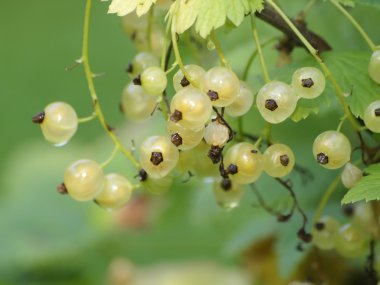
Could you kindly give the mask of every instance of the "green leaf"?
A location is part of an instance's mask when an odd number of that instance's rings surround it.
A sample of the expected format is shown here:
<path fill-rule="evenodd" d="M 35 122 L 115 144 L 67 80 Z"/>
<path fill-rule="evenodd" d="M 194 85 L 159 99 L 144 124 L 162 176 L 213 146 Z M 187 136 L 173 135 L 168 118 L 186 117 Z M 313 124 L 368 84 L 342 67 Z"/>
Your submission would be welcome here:
<path fill-rule="evenodd" d="M 351 7 L 355 7 L 356 1 L 357 0 L 339 0 L 339 3 L 345 6 Z"/>
<path fill-rule="evenodd" d="M 112 0 L 112 1 L 109 7 L 108 13 L 115 13 L 119 16 L 124 16 L 136 10 L 136 15 L 140 16 L 147 13 L 151 7 L 157 0 Z"/>
<path fill-rule="evenodd" d="M 365 5 L 376 7 L 376 8 L 380 9 L 380 1 L 376 0 L 356 0 L 356 4 Z"/>
<path fill-rule="evenodd" d="M 364 176 L 353 188 L 349 190 L 342 200 L 343 204 L 353 203 L 362 200 L 369 201 L 376 200 L 380 200 L 380 164 L 374 164 L 365 169 L 364 172 L 369 174 L 368 176 Z"/>
<path fill-rule="evenodd" d="M 210 34 L 212 30 L 216 29 L 224 25 L 228 19 L 236 26 L 240 25 L 246 14 L 259 11 L 263 8 L 263 0 L 236 0 L 232 1 L 228 0 L 179 0 L 172 5 L 170 12 L 174 18 L 174 28 L 177 33 L 181 34 L 195 24 L 195 29 L 204 39 Z"/>

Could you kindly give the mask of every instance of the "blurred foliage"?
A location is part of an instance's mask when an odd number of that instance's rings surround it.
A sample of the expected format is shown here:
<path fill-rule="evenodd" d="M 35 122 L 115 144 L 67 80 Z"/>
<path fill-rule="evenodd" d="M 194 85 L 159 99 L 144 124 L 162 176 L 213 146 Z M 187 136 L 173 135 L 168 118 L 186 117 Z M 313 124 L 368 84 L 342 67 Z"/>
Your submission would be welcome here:
<path fill-rule="evenodd" d="M 306 247 L 303 253 L 295 249 L 298 243 L 296 233 L 302 223 L 297 213 L 289 223 L 280 224 L 257 205 L 257 201 L 248 187 L 242 206 L 232 212 L 225 212 L 217 207 L 213 198 L 210 184 L 193 181 L 182 183 L 183 177 L 176 178 L 174 187 L 169 193 L 159 196 L 139 192 L 127 208 L 118 213 L 107 213 L 91 203 L 77 203 L 56 193 L 55 186 L 62 181 L 63 169 L 73 160 L 86 157 L 101 161 L 106 160 L 113 146 L 96 121 L 81 126 L 73 141 L 63 148 L 54 148 L 44 141 L 37 126 L 31 124 L 31 116 L 51 101 L 65 100 L 74 106 L 81 118 L 90 115 L 92 107 L 81 66 L 67 73 L 63 70 L 80 57 L 84 1 L 68 0 L 62 2 L 38 0 L 34 1 L 0 1 L 0 92 L 3 104 L 0 120 L 4 130 L 0 147 L 0 284 L 104 284 L 108 266 L 117 257 L 125 258 L 138 266 L 146 266 L 165 261 L 213 260 L 226 266 L 235 266 L 255 259 L 248 256 L 259 251 L 252 246 L 275 237 L 269 244 L 273 252 L 262 274 L 245 265 L 252 272 L 264 278 L 270 272 L 278 271 L 277 282 L 270 285 L 282 284 L 292 276 L 307 278 L 294 272 L 311 247 Z M 95 72 L 105 72 L 105 76 L 95 79 L 100 102 L 110 125 L 117 126 L 117 133 L 129 147 L 133 138 L 137 145 L 149 134 L 156 134 L 163 123 L 158 112 L 146 123 L 124 125 L 124 119 L 117 109 L 122 88 L 128 81 L 124 69 L 135 53 L 132 42 L 123 34 L 119 18 L 106 14 L 108 4 L 95 1 L 91 24 L 90 59 Z M 330 99 L 322 97 L 318 115 L 313 114 L 297 123 L 290 121 L 273 126 L 273 139 L 290 145 L 294 151 L 298 162 L 313 174 L 314 180 L 306 184 L 302 176 L 296 171 L 290 176 L 300 203 L 309 217 L 313 216 L 317 203 L 333 178 L 340 171 L 328 171 L 313 163 L 311 152 L 312 141 L 321 131 L 336 127 L 341 115 L 334 103 L 327 103 Z M 337 53 L 348 55 L 343 59 L 352 68 L 358 68 L 350 59 L 369 58 L 369 51 L 355 30 L 327 3 L 320 2 L 307 14 L 308 26 L 327 39 Z M 250 37 L 249 23 L 245 20 L 239 30 L 223 28 L 218 31 L 223 48 L 235 71 L 240 75 L 254 45 Z M 264 175 L 255 186 L 271 206 L 284 210 L 289 209 L 291 201 L 287 191 L 272 179 Z M 380 35 L 373 19 L 379 19 L 380 13 L 369 6 L 359 6 L 351 11 L 376 43 L 380 43 Z M 272 76 L 289 80 L 293 64 L 278 70 L 278 52 L 271 46 L 264 50 Z M 345 193 L 341 186 L 333 196 L 325 212 L 344 220 L 339 202 Z M 248 130 L 257 135 L 265 124 L 256 111 L 243 119 Z M 120 172 L 133 179 L 134 173 L 125 158 L 118 157 L 106 170 Z M 254 62 L 249 77 L 249 83 L 256 92 L 263 83 L 258 62 Z M 263 23 L 257 23 L 264 41 L 280 34 Z M 294 0 L 283 8 L 293 17 L 307 1 Z M 310 61 L 304 50 L 298 48 L 292 56 L 296 65 Z M 345 66 L 335 68 L 342 77 L 350 75 L 345 82 L 347 89 L 353 73 L 345 72 Z M 192 61 L 191 51 L 182 46 L 186 62 Z M 368 96 L 365 86 L 359 91 Z M 358 261 L 358 269 L 364 262 L 364 258 Z M 204 50 L 203 54 L 212 55 L 211 51 Z M 307 106 L 313 112 L 315 105 Z M 347 265 L 354 269 L 357 263 Z M 354 147 L 358 142 L 352 138 Z M 204 63 L 211 66 L 212 60 Z"/>

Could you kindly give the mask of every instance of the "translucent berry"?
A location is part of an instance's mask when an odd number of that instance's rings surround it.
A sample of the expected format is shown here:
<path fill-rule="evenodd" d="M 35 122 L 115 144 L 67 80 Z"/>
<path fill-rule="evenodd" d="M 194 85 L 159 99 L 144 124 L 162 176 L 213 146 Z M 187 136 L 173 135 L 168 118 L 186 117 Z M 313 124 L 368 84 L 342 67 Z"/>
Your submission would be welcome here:
<path fill-rule="evenodd" d="M 233 102 L 239 92 L 240 88 L 240 83 L 238 78 L 233 71 L 227 68 L 223 67 L 214 67 L 207 71 L 203 79 L 201 86 L 202 90 L 208 95 L 211 101 L 213 106 L 219 107 L 223 107 L 227 106 Z"/>
<path fill-rule="evenodd" d="M 72 164 L 65 170 L 64 177 L 64 184 L 67 190 L 69 195 L 74 199 L 80 201 L 85 201 L 92 200 L 100 194 L 104 188 L 105 182 L 106 180 L 101 167 L 97 162 L 91 160 L 84 159 L 76 161 Z"/>
<path fill-rule="evenodd" d="M 368 73 L 369 71 L 369 75 L 372 79 L 374 81 L 378 84 L 380 84 L 380 50 L 374 51 L 370 59 Z"/>
<path fill-rule="evenodd" d="M 148 175 L 147 179 L 141 182 L 142 187 L 148 191 L 154 194 L 159 195 L 166 193 L 169 190 L 173 183 L 173 178 L 170 176 L 164 176 L 166 177 L 156 179 L 149 176 Z"/>
<path fill-rule="evenodd" d="M 179 149 L 184 150 L 190 149 L 195 147 L 200 143 L 203 138 L 205 130 L 205 128 L 204 127 L 198 130 L 189 129 L 184 127 L 178 123 L 172 122 L 174 121 L 169 120 L 167 123 L 167 128 L 169 132 L 172 143 Z"/>
<path fill-rule="evenodd" d="M 135 85 L 133 83 L 129 83 L 123 90 L 122 97 L 120 102 L 120 106 L 123 112 L 127 118 L 133 121 L 142 121 L 150 118 L 156 106 L 157 102 L 156 98 L 146 93 L 141 86 Z"/>
<path fill-rule="evenodd" d="M 349 258 L 354 258 L 366 254 L 368 246 L 368 235 L 364 233 L 353 225 L 351 224 L 344 224 L 334 236 L 334 242 L 336 250 L 343 256 Z"/>
<path fill-rule="evenodd" d="M 213 188 L 214 196 L 216 201 L 219 206 L 226 210 L 231 210 L 239 206 L 241 200 L 245 192 L 244 190 L 244 186 L 233 182 L 229 179 L 219 179 L 214 182 Z"/>
<path fill-rule="evenodd" d="M 339 168 L 343 166 L 350 160 L 351 152 L 351 145 L 349 141 L 346 136 L 341 133 L 337 131 L 327 131 L 320 134 L 315 140 L 313 146 L 313 153 L 314 157 L 320 165 L 328 169 L 335 169 Z"/>
<path fill-rule="evenodd" d="M 357 167 L 349 162 L 345 165 L 345 166 L 341 176 L 341 179 L 344 186 L 348 189 L 352 188 L 362 177 L 363 175 L 362 170 Z"/>
<path fill-rule="evenodd" d="M 104 188 L 101 193 L 97 196 L 95 200 L 97 204 L 104 208 L 108 210 L 114 210 L 120 208 L 126 204 L 129 200 L 132 194 L 133 187 L 129 180 L 122 176 L 118 174 L 114 173 L 109 173 L 111 174 L 106 175 L 106 179 L 105 183 Z"/>
<path fill-rule="evenodd" d="M 222 147 L 223 146 L 227 143 L 231 135 L 230 132 L 229 128 L 219 119 L 214 119 L 216 120 L 213 120 L 207 125 L 205 129 L 204 138 L 207 144 L 214 146 Z"/>
<path fill-rule="evenodd" d="M 258 149 L 253 145 L 249 143 L 244 142 L 236 144 L 229 149 L 227 151 L 224 158 L 224 164 L 227 171 L 230 169 L 236 169 L 233 172 L 229 171 L 229 176 L 231 179 L 233 181 L 240 184 L 246 184 L 254 182 L 260 177 L 263 167 L 262 155 Z"/>
<path fill-rule="evenodd" d="M 153 66 L 144 70 L 142 74 L 141 75 L 141 85 L 145 91 L 149 94 L 153 95 L 162 94 L 166 88 L 167 84 L 167 79 L 166 74 L 162 69 L 158 67 Z"/>
<path fill-rule="evenodd" d="M 135 56 L 130 67 L 130 70 L 128 70 L 132 77 L 135 77 L 140 74 L 145 70 L 150 67 L 155 66 L 159 66 L 159 61 L 157 57 L 153 54 L 149 52 L 141 52 Z"/>
<path fill-rule="evenodd" d="M 291 116 L 294 111 L 296 107 L 298 98 L 295 94 L 294 90 L 291 86 L 279 81 L 273 81 L 263 86 L 259 91 L 256 99 L 256 103 L 259 111 L 263 118 L 268 122 L 275 124 L 282 122 Z"/>
<path fill-rule="evenodd" d="M 366 127 L 370 130 L 375 133 L 380 133 L 380 99 L 376 101 L 372 102 L 366 109 L 364 113 L 364 122 Z"/>
<path fill-rule="evenodd" d="M 333 240 L 334 235 L 339 231 L 340 225 L 338 221 L 332 217 L 324 217 L 315 224 L 312 233 L 313 239 L 313 243 L 320 249 L 325 250 L 329 250 L 334 248 L 335 247 L 334 238 Z"/>
<path fill-rule="evenodd" d="M 251 108 L 254 100 L 254 96 L 252 92 L 247 83 L 240 81 L 240 88 L 235 99 L 231 104 L 227 106 L 225 110 L 228 115 L 232 117 L 236 117 L 241 116 L 248 112 Z"/>
<path fill-rule="evenodd" d="M 191 78 L 192 81 L 199 87 L 204 76 L 206 72 L 203 68 L 197 65 L 190 64 L 192 65 L 186 65 L 185 68 Z M 189 81 L 184 75 L 181 69 L 179 69 L 176 73 L 173 78 L 173 86 L 176 92 L 177 92 L 183 88 L 190 86 L 190 82 Z"/>
<path fill-rule="evenodd" d="M 319 69 L 312 67 L 303 67 L 305 68 L 300 68 L 295 71 L 292 78 L 292 86 L 294 89 L 297 96 L 308 99 L 312 99 L 320 96 L 323 92 L 325 88 L 325 77 L 323 73 Z"/>
<path fill-rule="evenodd" d="M 273 144 L 265 150 L 263 155 L 264 169 L 267 174 L 273 177 L 282 177 L 288 175 L 292 170 L 294 166 L 295 162 L 295 157 L 291 149 L 287 145 L 281 144 Z"/>
<path fill-rule="evenodd" d="M 44 137 L 48 141 L 56 146 L 62 146 L 66 144 L 76 132 L 78 125 L 78 120 L 77 115 L 75 111 L 69 104 L 62 102 L 55 102 L 46 106 L 44 112 L 36 114 L 32 119 L 34 123 L 39 123 Z"/>
<path fill-rule="evenodd" d="M 179 158 L 179 154 L 178 150 L 172 143 L 169 138 L 162 136 L 153 136 L 146 139 L 142 144 L 140 148 L 140 163 L 143 169 L 147 172 L 149 176 L 155 179 L 163 178 L 175 167 L 177 163 Z"/>

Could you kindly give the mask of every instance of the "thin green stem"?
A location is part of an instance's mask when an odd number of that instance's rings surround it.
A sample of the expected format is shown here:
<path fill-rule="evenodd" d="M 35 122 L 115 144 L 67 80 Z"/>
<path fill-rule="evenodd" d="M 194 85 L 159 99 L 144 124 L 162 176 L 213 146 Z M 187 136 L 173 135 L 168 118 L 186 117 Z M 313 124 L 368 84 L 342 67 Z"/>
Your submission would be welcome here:
<path fill-rule="evenodd" d="M 103 168 L 107 166 L 115 157 L 119 150 L 118 146 L 116 144 L 111 154 L 107 160 L 102 163 L 101 166 Z"/>
<path fill-rule="evenodd" d="M 279 6 L 272 0 L 266 0 L 269 5 L 273 7 L 288 25 L 301 41 L 316 60 L 324 71 L 326 76 L 331 82 L 335 90 L 335 92 L 341 104 L 345 114 L 349 120 L 353 128 L 357 131 L 359 131 L 361 127 L 360 126 L 353 116 L 345 100 L 343 91 L 335 78 L 332 74 L 330 70 L 320 57 L 319 58 L 318 52 L 308 41 L 297 28 L 293 23 L 285 14 Z"/>
<path fill-rule="evenodd" d="M 215 31 L 212 31 L 210 36 L 212 41 L 213 41 L 216 50 L 220 61 L 222 65 L 228 68 L 230 68 L 230 65 L 224 54 L 220 43 L 216 35 Z"/>
<path fill-rule="evenodd" d="M 94 112 L 89 116 L 81 118 L 78 118 L 78 123 L 85 123 L 91 121 L 97 117 L 97 113 L 95 112 Z"/>
<path fill-rule="evenodd" d="M 297 16 L 301 19 L 304 19 L 306 15 L 315 4 L 316 4 L 317 0 L 310 0 L 307 4 L 302 10 L 299 14 L 299 16 Z"/>
<path fill-rule="evenodd" d="M 371 50 L 374 51 L 376 50 L 376 46 L 369 36 L 364 30 L 361 26 L 352 16 L 352 15 L 347 12 L 347 11 L 338 1 L 334 0 L 330 0 L 331 3 L 346 17 L 357 30 L 366 42 Z"/>
<path fill-rule="evenodd" d="M 110 129 L 106 121 L 101 108 L 99 102 L 96 92 L 95 86 L 93 80 L 93 74 L 91 70 L 88 57 L 89 43 L 89 34 L 90 20 L 91 12 L 92 0 L 87 0 L 86 5 L 85 12 L 84 25 L 83 36 L 82 59 L 85 75 L 87 82 L 91 98 L 94 106 L 94 110 L 102 126 L 108 135 L 121 152 L 127 157 L 136 168 L 138 168 L 139 164 L 133 156 L 131 152 L 122 145 L 119 140 L 116 136 Z"/>
<path fill-rule="evenodd" d="M 270 79 L 267 67 L 262 50 L 258 34 L 256 25 L 255 16 L 253 15 L 251 15 L 251 24 L 253 36 L 256 44 L 256 46 L 260 60 L 261 67 L 264 79 L 266 83 L 270 82 Z"/>
<path fill-rule="evenodd" d="M 337 128 L 337 130 L 339 133 L 344 123 L 347 118 L 347 116 L 343 116 L 340 120 L 339 124 Z"/>
<path fill-rule="evenodd" d="M 255 148 L 259 148 L 260 145 L 263 139 L 262 137 L 259 137 L 255 143 L 254 146 Z"/>
<path fill-rule="evenodd" d="M 149 11 L 148 18 L 147 32 L 146 34 L 148 46 L 149 51 L 151 51 L 153 50 L 152 41 L 152 30 L 154 18 L 154 4 L 150 9 Z"/>

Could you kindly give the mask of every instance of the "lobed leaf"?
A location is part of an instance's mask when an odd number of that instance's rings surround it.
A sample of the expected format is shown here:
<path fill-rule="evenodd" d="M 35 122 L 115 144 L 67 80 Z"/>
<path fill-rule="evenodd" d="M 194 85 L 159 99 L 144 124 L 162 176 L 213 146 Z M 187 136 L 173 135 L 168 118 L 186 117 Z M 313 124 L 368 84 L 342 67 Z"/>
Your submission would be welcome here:
<path fill-rule="evenodd" d="M 115 13 L 119 16 L 124 16 L 134 11 L 136 11 L 137 16 L 141 16 L 147 13 L 153 4 L 155 4 L 157 0 L 112 0 L 112 1 L 109 7 L 108 13 Z"/>

